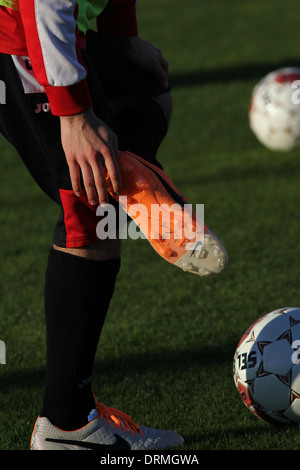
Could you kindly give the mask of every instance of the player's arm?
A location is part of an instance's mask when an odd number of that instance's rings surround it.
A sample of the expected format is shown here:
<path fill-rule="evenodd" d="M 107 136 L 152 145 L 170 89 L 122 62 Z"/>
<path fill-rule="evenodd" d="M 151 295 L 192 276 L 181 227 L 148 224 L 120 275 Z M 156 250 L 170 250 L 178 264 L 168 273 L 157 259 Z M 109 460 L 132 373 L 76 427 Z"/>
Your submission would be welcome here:
<path fill-rule="evenodd" d="M 105 174 L 108 170 L 115 192 L 119 191 L 120 177 L 116 161 L 117 153 L 117 137 L 104 123 L 95 116 L 92 110 L 92 102 L 86 79 L 86 69 L 80 59 L 80 54 L 75 17 L 76 13 L 76 0 L 56 0 L 52 2 L 45 0 L 20 0 L 20 11 L 24 28 L 28 51 L 37 80 L 44 87 L 48 97 L 52 113 L 60 117 L 62 143 L 70 170 L 70 174 L 74 192 L 79 195 L 81 191 L 80 182 L 80 173 L 82 174 L 84 186 L 90 203 L 94 204 L 106 201 Z"/>
<path fill-rule="evenodd" d="M 137 20 L 136 15 L 136 0 L 109 0 L 107 5 L 104 10 L 99 16 L 97 20 L 98 31 L 109 38 L 111 46 L 117 49 L 135 65 L 154 75 L 162 88 L 168 89 L 168 63 L 160 51 L 149 43 L 141 38 L 138 34 Z"/>
<path fill-rule="evenodd" d="M 81 180 L 81 174 L 90 205 L 102 204 L 108 202 L 108 194 L 106 188 L 105 177 L 108 171 L 115 193 L 119 192 L 121 183 L 120 174 L 116 161 L 118 149 L 118 142 L 117 137 L 111 129 L 101 120 L 94 115 L 92 108 L 83 112 L 72 116 L 60 116 L 62 143 L 66 156 L 69 167 L 71 180 L 74 193 L 78 196 L 82 195 Z"/>

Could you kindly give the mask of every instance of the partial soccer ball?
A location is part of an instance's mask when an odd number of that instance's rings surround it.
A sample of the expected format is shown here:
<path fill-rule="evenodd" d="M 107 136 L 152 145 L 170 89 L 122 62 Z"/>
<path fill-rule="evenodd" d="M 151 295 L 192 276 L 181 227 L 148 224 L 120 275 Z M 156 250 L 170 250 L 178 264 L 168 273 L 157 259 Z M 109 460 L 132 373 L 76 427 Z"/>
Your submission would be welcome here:
<path fill-rule="evenodd" d="M 240 341 L 235 352 L 233 364 L 235 385 L 245 405 L 257 416 L 266 422 L 276 424 L 283 423 L 287 424 L 300 423 L 300 308 L 283 308 L 269 313 L 260 318 L 245 332 Z"/>
<path fill-rule="evenodd" d="M 300 146 L 300 68 L 291 67 L 289 68 L 283 68 L 272 72 L 265 76 L 255 87 L 252 94 L 249 109 L 249 117 L 250 127 L 257 138 L 263 145 L 272 150 L 283 151 L 288 151 Z"/>

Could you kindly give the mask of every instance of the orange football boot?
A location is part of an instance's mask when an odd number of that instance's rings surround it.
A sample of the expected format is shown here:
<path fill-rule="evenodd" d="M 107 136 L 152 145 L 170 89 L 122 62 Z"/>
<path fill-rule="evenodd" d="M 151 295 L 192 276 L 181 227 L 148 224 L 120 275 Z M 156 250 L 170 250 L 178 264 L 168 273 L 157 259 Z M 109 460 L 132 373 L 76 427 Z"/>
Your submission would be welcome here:
<path fill-rule="evenodd" d="M 127 151 L 120 151 L 118 155 L 118 163 L 122 180 L 122 188 L 118 195 L 114 193 L 109 177 L 107 176 L 107 186 L 109 194 L 117 201 L 140 228 L 152 246 L 162 258 L 183 270 L 202 276 L 211 276 L 219 273 L 226 267 L 228 258 L 226 250 L 218 238 L 198 217 L 165 172 L 136 155 Z"/>

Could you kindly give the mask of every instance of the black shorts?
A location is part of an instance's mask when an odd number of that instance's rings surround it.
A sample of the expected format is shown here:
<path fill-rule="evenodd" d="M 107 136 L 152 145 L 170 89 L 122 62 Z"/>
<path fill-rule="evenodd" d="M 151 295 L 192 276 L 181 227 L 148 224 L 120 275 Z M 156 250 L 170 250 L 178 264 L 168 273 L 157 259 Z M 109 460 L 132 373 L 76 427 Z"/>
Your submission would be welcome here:
<path fill-rule="evenodd" d="M 6 104 L 0 104 L 0 132 L 16 149 L 36 182 L 45 193 L 60 206 L 61 211 L 53 233 L 53 243 L 59 246 L 73 248 L 85 246 L 97 240 L 96 229 L 99 219 L 96 215 L 96 208 L 89 205 L 86 196 L 76 197 L 72 190 L 68 167 L 61 143 L 59 118 L 51 114 L 47 97 L 42 87 L 38 85 L 32 71 L 28 65 L 28 58 L 0 54 L 0 79 L 6 84 Z M 105 43 L 98 35 L 92 34 L 91 46 L 84 52 L 88 71 L 88 80 L 96 115 L 107 123 L 119 136 L 119 150 L 129 150 L 156 164 L 156 152 L 166 132 L 167 127 L 163 114 L 157 105 L 153 103 L 152 96 L 162 93 L 152 78 L 134 69 L 127 63 L 106 50 Z M 141 100 L 136 102 L 132 109 L 122 110 L 114 113 L 108 103 L 115 97 L 139 94 Z M 118 77 L 123 77 L 120 83 L 112 80 L 116 77 L 118 67 L 120 68 Z M 138 115 L 139 110 L 147 118 L 143 123 Z"/>

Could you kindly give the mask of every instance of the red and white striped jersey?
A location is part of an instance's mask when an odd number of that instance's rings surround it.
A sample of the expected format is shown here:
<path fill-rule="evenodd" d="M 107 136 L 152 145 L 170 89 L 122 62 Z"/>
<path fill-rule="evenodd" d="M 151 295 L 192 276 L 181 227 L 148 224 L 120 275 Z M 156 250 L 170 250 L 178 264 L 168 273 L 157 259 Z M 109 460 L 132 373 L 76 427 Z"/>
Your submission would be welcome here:
<path fill-rule="evenodd" d="M 77 21 L 80 4 L 82 4 L 82 14 L 87 10 L 86 6 L 87 0 L 56 0 L 52 3 L 47 0 L 0 0 L 0 53 L 29 57 L 34 73 L 39 84 L 44 88 L 49 100 L 51 110 L 54 115 L 69 115 L 76 114 L 85 110 L 92 106 L 92 102 L 86 80 L 86 69 L 81 57 L 81 51 L 85 46 L 85 40 L 83 32 L 78 28 Z M 136 0 L 109 0 L 107 6 L 98 18 L 98 26 L 104 34 L 123 36 L 131 36 L 137 34 L 135 7 Z M 99 1 L 100 10 L 104 8 L 103 0 Z M 91 3 L 96 4 L 97 0 L 91 0 Z"/>

